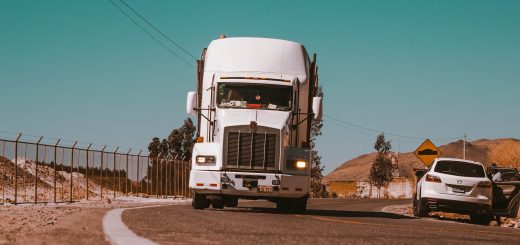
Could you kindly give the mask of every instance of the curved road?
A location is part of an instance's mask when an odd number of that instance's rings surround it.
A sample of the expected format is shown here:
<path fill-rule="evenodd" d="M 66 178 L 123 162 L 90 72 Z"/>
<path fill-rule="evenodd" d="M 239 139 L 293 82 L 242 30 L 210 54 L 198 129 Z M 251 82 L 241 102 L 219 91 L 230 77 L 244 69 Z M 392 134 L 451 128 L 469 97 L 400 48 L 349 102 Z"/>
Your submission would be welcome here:
<path fill-rule="evenodd" d="M 298 244 L 324 243 L 335 244 L 365 244 L 369 243 L 386 244 L 408 244 L 420 242 L 428 244 L 446 242 L 450 244 L 498 244 L 517 244 L 520 240 L 520 231 L 516 229 L 483 226 L 447 221 L 443 221 L 431 218 L 419 219 L 379 211 L 385 206 L 407 204 L 410 200 L 378 200 L 318 199 L 309 201 L 307 213 L 302 215 L 278 213 L 272 203 L 261 201 L 243 201 L 235 208 L 196 210 L 187 205 L 179 206 L 166 206 L 127 210 L 122 215 L 124 223 L 132 230 L 140 236 L 162 244 L 185 243 L 200 243 L 251 244 L 255 243 Z"/>

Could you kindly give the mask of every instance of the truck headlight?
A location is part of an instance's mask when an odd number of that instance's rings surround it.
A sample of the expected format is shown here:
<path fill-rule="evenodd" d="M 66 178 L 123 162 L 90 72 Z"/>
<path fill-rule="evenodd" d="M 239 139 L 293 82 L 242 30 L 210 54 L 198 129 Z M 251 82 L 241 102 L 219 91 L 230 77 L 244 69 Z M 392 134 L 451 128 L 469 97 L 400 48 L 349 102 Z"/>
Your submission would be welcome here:
<path fill-rule="evenodd" d="M 216 160 L 215 156 L 209 156 L 199 155 L 197 156 L 196 157 L 196 163 L 199 165 L 214 165 L 216 161 Z"/>
<path fill-rule="evenodd" d="M 303 160 L 288 160 L 286 164 L 287 169 L 290 170 L 304 170 L 308 168 L 308 164 L 307 161 Z"/>
<path fill-rule="evenodd" d="M 307 162 L 300 160 L 301 161 L 297 161 L 296 164 L 296 168 L 301 169 L 305 169 L 307 165 Z"/>

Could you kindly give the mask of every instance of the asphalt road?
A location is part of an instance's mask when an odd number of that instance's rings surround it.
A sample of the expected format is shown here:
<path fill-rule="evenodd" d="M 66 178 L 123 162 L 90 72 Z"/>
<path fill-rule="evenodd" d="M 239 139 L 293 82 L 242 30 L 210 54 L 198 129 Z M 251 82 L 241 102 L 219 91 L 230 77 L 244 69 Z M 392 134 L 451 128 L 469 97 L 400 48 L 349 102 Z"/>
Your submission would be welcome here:
<path fill-rule="evenodd" d="M 126 210 L 123 214 L 123 222 L 138 235 L 162 244 L 197 243 L 240 244 L 356 244 L 415 244 L 419 242 L 426 244 L 520 244 L 520 233 L 518 229 L 483 226 L 457 222 L 439 220 L 432 218 L 418 219 L 406 216 L 382 212 L 384 206 L 406 204 L 410 200 L 374 200 L 318 199 L 309 201 L 307 213 L 302 215 L 278 213 L 274 204 L 263 201 L 242 201 L 237 208 L 194 210 L 189 205 L 155 207 L 142 209 Z"/>

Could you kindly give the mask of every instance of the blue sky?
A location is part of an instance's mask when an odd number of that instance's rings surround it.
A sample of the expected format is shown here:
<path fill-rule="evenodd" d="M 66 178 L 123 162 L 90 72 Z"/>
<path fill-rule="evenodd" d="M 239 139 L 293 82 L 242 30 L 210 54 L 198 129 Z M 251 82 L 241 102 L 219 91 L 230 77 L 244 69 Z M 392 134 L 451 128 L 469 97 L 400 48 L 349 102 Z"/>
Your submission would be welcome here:
<path fill-rule="evenodd" d="M 377 131 L 385 131 L 392 141 L 395 150 L 409 151 L 415 149 L 423 137 L 435 138 L 434 143 L 443 144 L 466 133 L 470 139 L 511 137 L 520 138 L 520 95 L 520 2 L 515 1 L 252 1 L 126 1 L 162 31 L 195 56 L 214 39 L 223 33 L 229 36 L 259 36 L 293 40 L 304 44 L 309 52 L 318 52 L 320 82 L 325 90 L 324 115 L 376 130 L 370 131 L 326 118 L 323 135 L 319 140 L 319 147 L 327 173 L 346 160 L 371 150 Z M 17 132 L 143 149 L 154 136 L 165 137 L 187 117 L 184 113 L 186 92 L 194 89 L 195 70 L 182 62 L 139 29 L 106 0 L 78 1 L 0 1 L 0 131 Z M 160 39 L 178 54 L 189 60 L 188 56 L 164 39 Z M 394 134 L 419 138 L 400 138 Z M 1 132 L 0 136 L 7 137 L 9 133 Z"/>

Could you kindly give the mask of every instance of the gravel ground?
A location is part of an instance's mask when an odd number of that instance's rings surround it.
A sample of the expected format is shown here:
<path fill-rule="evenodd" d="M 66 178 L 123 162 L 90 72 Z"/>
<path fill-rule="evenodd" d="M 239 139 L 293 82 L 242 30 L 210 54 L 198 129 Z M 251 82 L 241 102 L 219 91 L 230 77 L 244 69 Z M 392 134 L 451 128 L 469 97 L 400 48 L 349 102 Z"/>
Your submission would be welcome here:
<path fill-rule="evenodd" d="M 175 201 L 171 199 L 163 199 L 141 198 L 132 197 L 126 198 L 118 198 L 114 201 L 109 200 L 99 201 L 85 201 L 69 204 L 36 204 L 12 205 L 0 206 L 0 244 L 69 244 L 73 243 L 78 244 L 102 244 L 107 243 L 104 239 L 102 224 L 102 219 L 106 211 L 115 208 L 133 207 L 140 206 L 162 204 L 170 204 L 176 202 L 189 202 L 189 200 L 181 201 Z"/>

